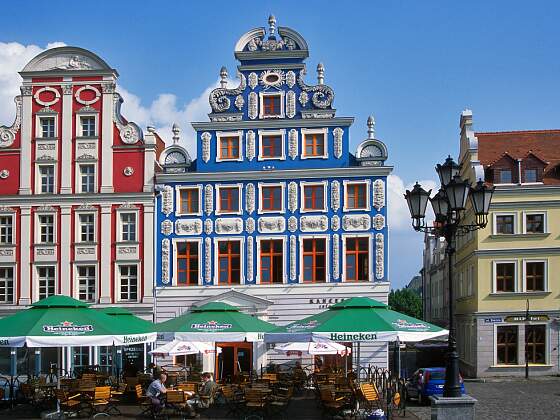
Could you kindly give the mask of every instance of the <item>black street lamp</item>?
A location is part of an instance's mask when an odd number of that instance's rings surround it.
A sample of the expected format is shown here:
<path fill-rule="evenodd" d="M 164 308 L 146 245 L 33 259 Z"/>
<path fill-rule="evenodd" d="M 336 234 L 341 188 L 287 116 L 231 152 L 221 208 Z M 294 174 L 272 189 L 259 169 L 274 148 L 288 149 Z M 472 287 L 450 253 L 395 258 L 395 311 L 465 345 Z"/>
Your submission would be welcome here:
<path fill-rule="evenodd" d="M 414 230 L 430 233 L 437 237 L 443 237 L 446 241 L 446 254 L 448 258 L 449 292 L 449 329 L 446 373 L 443 397 L 461 397 L 461 392 L 459 370 L 459 359 L 457 351 L 454 315 L 453 284 L 453 272 L 452 257 L 456 250 L 454 241 L 456 237 L 478 229 L 482 229 L 487 225 L 489 209 L 494 187 L 487 187 L 481 179 L 472 187 L 469 181 L 462 179 L 459 174 L 459 167 L 449 155 L 443 164 L 439 164 L 435 167 L 441 182 L 441 187 L 434 197 L 430 198 L 431 191 L 425 191 L 417 182 L 411 191 L 406 191 L 405 198 L 408 204 Z M 428 199 L 431 203 L 435 217 L 434 226 L 427 226 L 425 220 L 425 214 Z M 474 224 L 468 224 L 464 222 L 467 205 L 469 198 L 475 218 Z"/>

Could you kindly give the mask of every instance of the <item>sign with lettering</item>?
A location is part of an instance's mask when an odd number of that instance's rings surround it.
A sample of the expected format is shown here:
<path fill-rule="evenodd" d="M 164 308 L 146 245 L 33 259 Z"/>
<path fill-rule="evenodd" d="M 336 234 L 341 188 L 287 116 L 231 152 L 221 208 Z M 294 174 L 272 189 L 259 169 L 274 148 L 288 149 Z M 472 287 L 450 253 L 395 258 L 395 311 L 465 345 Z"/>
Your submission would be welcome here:
<path fill-rule="evenodd" d="M 523 322 L 527 321 L 526 316 L 524 315 L 517 315 L 515 316 L 509 316 L 505 317 L 505 321 L 508 322 Z M 528 321 L 549 321 L 549 319 L 548 315 L 542 314 L 538 314 L 534 315 L 530 315 L 529 314 Z"/>
<path fill-rule="evenodd" d="M 80 335 L 84 334 L 88 332 L 92 332 L 94 329 L 92 325 L 74 325 L 74 323 L 69 321 L 63 321 L 56 325 L 43 325 L 43 332 L 48 333 L 59 335 Z"/>
<path fill-rule="evenodd" d="M 491 317 L 489 318 L 484 318 L 484 323 L 500 323 L 504 320 L 503 319 L 502 317 Z"/>

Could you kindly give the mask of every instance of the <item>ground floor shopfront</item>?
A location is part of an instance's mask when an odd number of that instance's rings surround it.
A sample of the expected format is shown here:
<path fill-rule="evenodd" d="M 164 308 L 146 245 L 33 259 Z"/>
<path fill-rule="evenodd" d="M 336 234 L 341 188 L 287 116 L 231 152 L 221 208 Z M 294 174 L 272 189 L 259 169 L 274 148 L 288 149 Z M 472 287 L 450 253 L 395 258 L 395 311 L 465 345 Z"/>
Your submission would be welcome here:
<path fill-rule="evenodd" d="M 528 321 L 525 312 L 511 312 L 479 313 L 467 315 L 457 315 L 457 324 L 458 349 L 461 362 L 461 369 L 466 377 L 524 376 L 526 359 L 529 363 L 529 376 L 555 375 L 560 373 L 560 340 L 559 327 L 560 311 L 530 311 Z"/>
<path fill-rule="evenodd" d="M 295 285 L 252 285 L 226 289 L 221 286 L 199 286 L 158 288 L 156 292 L 155 306 L 156 322 L 162 322 L 185 313 L 193 306 L 198 306 L 211 302 L 224 302 L 237 307 L 244 312 L 258 317 L 266 321 L 281 326 L 327 310 L 329 306 L 350 297 L 363 296 L 387 303 L 390 283 L 382 282 L 374 283 L 334 283 Z M 216 343 L 215 352 L 202 355 L 190 360 L 198 360 L 203 370 L 214 372 L 218 378 L 256 369 L 260 371 L 271 364 L 292 364 L 299 360 L 304 366 L 313 364 L 313 359 L 307 354 L 287 354 L 273 351 L 274 344 L 266 344 L 261 341 L 237 343 Z M 361 365 L 388 367 L 388 343 L 375 343 L 362 343 L 360 347 Z M 326 357 L 323 362 L 335 364 L 341 361 Z M 173 362 L 170 358 L 160 363 Z"/>

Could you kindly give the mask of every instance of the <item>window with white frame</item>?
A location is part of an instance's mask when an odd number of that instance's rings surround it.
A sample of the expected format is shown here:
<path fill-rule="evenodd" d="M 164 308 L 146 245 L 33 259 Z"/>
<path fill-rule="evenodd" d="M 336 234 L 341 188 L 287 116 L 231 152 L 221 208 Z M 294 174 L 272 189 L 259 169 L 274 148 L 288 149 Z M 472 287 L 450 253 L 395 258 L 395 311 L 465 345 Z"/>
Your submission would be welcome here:
<path fill-rule="evenodd" d="M 260 95 L 260 118 L 284 118 L 284 107 L 283 92 L 262 92 Z"/>
<path fill-rule="evenodd" d="M 546 213 L 536 213 L 530 212 L 532 213 L 524 213 L 524 223 L 525 233 L 531 234 L 540 233 L 546 233 Z"/>
<path fill-rule="evenodd" d="M 137 231 L 136 233 L 137 225 L 136 221 L 137 215 L 136 217 L 136 212 L 120 212 L 121 237 L 121 242 L 135 242 L 137 239 Z"/>
<path fill-rule="evenodd" d="M 367 237 L 345 237 L 345 281 L 352 282 L 365 282 L 369 281 L 370 242 L 370 238 L 366 236 Z"/>
<path fill-rule="evenodd" d="M 302 192 L 301 196 L 302 204 L 302 211 L 305 212 L 322 211 L 326 211 L 326 196 L 325 192 L 326 188 L 326 183 L 306 183 L 301 183 Z"/>
<path fill-rule="evenodd" d="M 345 182 L 345 193 L 344 210 L 368 210 L 369 206 L 369 200 L 368 183 L 364 181 L 358 182 Z"/>
<path fill-rule="evenodd" d="M 42 138 L 56 138 L 56 120 L 54 116 L 51 117 L 41 117 L 39 120 L 40 134 Z"/>
<path fill-rule="evenodd" d="M 83 214 L 79 214 L 79 223 L 80 231 L 79 238 L 80 242 L 85 242 L 90 243 L 95 242 L 95 215 L 92 213 L 85 213 Z"/>
<path fill-rule="evenodd" d="M 283 184 L 259 184 L 260 199 L 259 202 L 259 213 L 280 212 L 284 210 Z"/>
<path fill-rule="evenodd" d="M 78 266 L 77 269 L 78 291 L 78 298 L 83 301 L 91 302 L 95 301 L 96 295 L 96 268 L 93 264 L 88 266 Z"/>
<path fill-rule="evenodd" d="M 259 280 L 261 284 L 282 284 L 284 281 L 284 241 L 280 238 L 263 238 L 259 240 Z"/>
<path fill-rule="evenodd" d="M 241 252 L 242 240 L 219 240 L 217 243 L 217 275 L 218 285 L 222 285 L 241 284 L 241 278 L 242 274 L 241 267 Z"/>
<path fill-rule="evenodd" d="M 524 260 L 524 287 L 525 291 L 530 292 L 543 292 L 547 290 L 547 260 Z"/>
<path fill-rule="evenodd" d="M 178 241 L 175 246 L 176 248 L 176 282 L 178 286 L 183 286 L 198 285 L 199 281 L 200 269 L 199 241 Z"/>
<path fill-rule="evenodd" d="M 0 267 L 0 304 L 7 304 L 14 303 L 14 267 Z"/>
<path fill-rule="evenodd" d="M 226 161 L 240 161 L 243 159 L 242 152 L 242 131 L 237 131 L 233 132 L 217 132 L 217 162 Z"/>
<path fill-rule="evenodd" d="M 120 285 L 119 296 L 121 301 L 138 301 L 138 270 L 137 265 L 121 265 L 118 267 L 119 271 L 119 281 Z"/>
<path fill-rule="evenodd" d="M 80 192 L 85 193 L 94 193 L 96 184 L 95 180 L 95 164 L 79 164 L 80 188 Z"/>
<path fill-rule="evenodd" d="M 514 213 L 508 214 L 504 214 L 494 213 L 494 235 L 501 235 L 516 234 L 516 216 Z"/>
<path fill-rule="evenodd" d="M 258 160 L 277 159 L 285 159 L 284 138 L 285 130 L 278 130 L 274 131 L 259 131 L 259 151 Z"/>
<path fill-rule="evenodd" d="M 39 230 L 39 242 L 45 244 L 53 244 L 55 241 L 55 229 L 54 214 L 38 214 Z"/>
<path fill-rule="evenodd" d="M 494 267 L 494 291 L 497 293 L 511 293 L 517 291 L 517 261 L 493 261 Z"/>
<path fill-rule="evenodd" d="M 496 328 L 496 363 L 499 365 L 518 365 L 518 325 L 498 325 Z"/>
<path fill-rule="evenodd" d="M 327 136 L 328 132 L 327 129 L 302 129 L 303 142 L 302 153 L 302 159 L 317 158 L 326 158 L 328 154 L 327 140 Z"/>
<path fill-rule="evenodd" d="M 55 266 L 37 266 L 38 286 L 38 296 L 39 300 L 43 299 L 56 293 L 56 287 Z"/>
<path fill-rule="evenodd" d="M 241 214 L 241 190 L 240 185 L 221 185 L 217 187 L 217 195 L 218 199 L 217 208 L 217 214 Z"/>
<path fill-rule="evenodd" d="M 55 165 L 40 165 L 39 168 L 40 192 L 44 194 L 53 194 L 55 191 Z"/>
<path fill-rule="evenodd" d="M 323 283 L 327 281 L 327 239 L 324 237 L 310 237 L 308 238 L 302 238 L 301 255 L 302 266 L 301 269 L 303 282 L 308 283 Z"/>
<path fill-rule="evenodd" d="M 0 215 L 0 244 L 6 245 L 13 244 L 13 215 Z"/>
<path fill-rule="evenodd" d="M 80 120 L 81 134 L 82 137 L 92 137 L 96 136 L 96 117 L 94 116 L 80 116 Z"/>
<path fill-rule="evenodd" d="M 179 214 L 185 215 L 189 214 L 194 215 L 200 214 L 200 187 L 189 187 L 187 188 L 180 188 L 178 196 L 179 196 Z"/>
<path fill-rule="evenodd" d="M 546 364 L 547 358 L 547 345 L 547 326 L 544 324 L 540 324 L 536 325 L 525 325 L 525 342 L 527 358 L 530 364 Z"/>

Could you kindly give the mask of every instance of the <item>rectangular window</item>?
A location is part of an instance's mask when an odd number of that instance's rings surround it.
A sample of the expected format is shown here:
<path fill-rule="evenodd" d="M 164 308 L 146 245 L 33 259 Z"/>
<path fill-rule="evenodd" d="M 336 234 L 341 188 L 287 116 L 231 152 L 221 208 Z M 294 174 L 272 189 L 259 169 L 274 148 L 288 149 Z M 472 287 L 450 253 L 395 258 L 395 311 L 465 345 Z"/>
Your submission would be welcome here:
<path fill-rule="evenodd" d="M 44 138 L 54 138 L 55 136 L 55 118 L 53 117 L 44 117 L 40 119 L 41 133 L 41 137 Z"/>
<path fill-rule="evenodd" d="M 496 225 L 496 234 L 514 234 L 515 230 L 514 227 L 515 219 L 514 215 L 495 215 Z"/>
<path fill-rule="evenodd" d="M 347 209 L 367 209 L 367 183 L 353 183 L 346 185 L 346 205 Z"/>
<path fill-rule="evenodd" d="M 239 159 L 240 153 L 240 137 L 236 136 L 226 137 L 220 137 L 219 142 L 219 146 L 220 150 L 219 155 L 221 160 Z"/>
<path fill-rule="evenodd" d="M 241 280 L 241 260 L 240 255 L 241 241 L 218 241 L 218 284 L 222 285 L 225 284 L 240 284 Z"/>
<path fill-rule="evenodd" d="M 0 244 L 13 244 L 13 217 L 9 215 L 4 216 L 0 216 Z"/>
<path fill-rule="evenodd" d="M 542 214 L 525 214 L 525 221 L 526 233 L 545 233 L 545 215 L 541 213 Z"/>
<path fill-rule="evenodd" d="M 137 265 L 119 265 L 120 285 L 120 301 L 137 301 L 138 297 L 138 280 Z"/>
<path fill-rule="evenodd" d="M 91 164 L 86 164 L 84 165 L 80 165 L 80 177 L 81 193 L 91 193 L 95 192 L 95 165 Z"/>
<path fill-rule="evenodd" d="M 525 340 L 527 351 L 528 362 L 532 364 L 546 364 L 546 325 L 525 325 Z"/>
<path fill-rule="evenodd" d="M 80 232 L 80 242 L 95 242 L 95 216 L 92 214 L 79 214 Z"/>
<path fill-rule="evenodd" d="M 263 98 L 263 116 L 281 116 L 281 95 L 264 95 Z"/>
<path fill-rule="evenodd" d="M 78 288 L 79 286 L 78 295 L 80 300 L 85 301 L 91 302 L 95 301 L 96 295 L 96 271 L 95 266 L 79 266 L 77 272 L 78 270 Z"/>
<path fill-rule="evenodd" d="M 497 364 L 504 365 L 518 365 L 518 326 L 497 326 L 496 350 L 497 356 Z"/>
<path fill-rule="evenodd" d="M 512 262 L 508 262 L 506 263 L 496 263 L 495 265 L 496 275 L 495 273 L 496 288 L 496 292 L 515 292 L 515 276 L 516 264 Z"/>
<path fill-rule="evenodd" d="M 262 190 L 262 211 L 282 211 L 282 186 L 263 186 L 261 192 Z"/>
<path fill-rule="evenodd" d="M 55 286 L 56 282 L 55 275 L 55 266 L 41 266 L 37 268 L 39 283 L 39 300 L 55 294 Z"/>
<path fill-rule="evenodd" d="M 346 281 L 369 281 L 369 268 L 368 264 L 369 260 L 369 238 L 365 237 L 359 238 L 346 238 L 346 275 L 345 277 Z"/>
<path fill-rule="evenodd" d="M 82 132 L 82 136 L 85 137 L 92 137 L 96 136 L 96 118 L 93 116 L 83 116 L 85 117 L 80 117 L 80 120 Z"/>
<path fill-rule="evenodd" d="M 198 285 L 199 277 L 199 251 L 198 242 L 192 241 L 188 242 L 177 242 L 177 285 Z"/>
<path fill-rule="evenodd" d="M 283 154 L 282 145 L 282 136 L 278 135 L 262 135 L 261 157 L 266 158 L 281 158 Z"/>
<path fill-rule="evenodd" d="M 14 303 L 14 269 L 11 267 L 0 267 L 0 303 Z"/>
<path fill-rule="evenodd" d="M 284 275 L 283 270 L 283 240 L 260 240 L 260 283 L 277 284 L 282 284 Z"/>
<path fill-rule="evenodd" d="M 51 194 L 54 193 L 54 187 L 55 179 L 54 172 L 55 174 L 55 169 L 54 165 L 42 165 L 39 167 L 40 185 L 40 189 L 41 193 L 47 193 Z"/>
<path fill-rule="evenodd" d="M 525 273 L 526 291 L 532 292 L 537 291 L 545 291 L 545 275 L 546 265 L 544 261 L 526 261 L 525 264 Z"/>
<path fill-rule="evenodd" d="M 121 221 L 121 241 L 126 242 L 136 242 L 136 213 L 121 213 L 120 217 Z"/>
<path fill-rule="evenodd" d="M 538 173 L 537 169 L 525 169 L 524 172 L 524 182 L 527 183 L 534 183 L 538 182 Z"/>
<path fill-rule="evenodd" d="M 303 239 L 303 282 L 326 282 L 326 239 L 322 238 L 316 239 Z"/>
<path fill-rule="evenodd" d="M 325 210 L 324 195 L 324 185 L 304 185 L 304 210 Z"/>
<path fill-rule="evenodd" d="M 46 243 L 51 244 L 55 242 L 54 227 L 54 215 L 39 215 L 40 243 Z"/>
<path fill-rule="evenodd" d="M 239 212 L 239 187 L 220 187 L 219 190 L 219 211 L 223 213 L 227 212 L 230 213 L 235 213 Z"/>
<path fill-rule="evenodd" d="M 186 188 L 180 190 L 180 210 L 182 214 L 199 214 L 199 188 Z"/>
<path fill-rule="evenodd" d="M 322 133 L 308 133 L 304 135 L 304 157 L 320 157 L 324 156 L 325 152 L 325 135 Z"/>
<path fill-rule="evenodd" d="M 504 184 L 508 184 L 512 183 L 512 171 L 509 169 L 500 169 L 499 172 L 499 183 Z"/>

